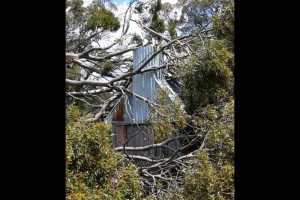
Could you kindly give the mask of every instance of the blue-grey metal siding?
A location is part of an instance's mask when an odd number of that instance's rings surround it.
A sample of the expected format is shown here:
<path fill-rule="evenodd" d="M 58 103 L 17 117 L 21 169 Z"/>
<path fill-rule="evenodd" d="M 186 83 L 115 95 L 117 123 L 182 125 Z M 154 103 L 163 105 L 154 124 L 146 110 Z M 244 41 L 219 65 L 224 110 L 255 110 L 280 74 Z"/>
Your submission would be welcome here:
<path fill-rule="evenodd" d="M 155 96 L 155 92 L 157 88 L 157 84 L 154 78 L 155 75 L 159 79 L 161 79 L 161 70 L 155 72 L 147 72 L 142 74 L 134 75 L 132 83 L 132 91 L 137 94 L 142 96 L 154 102 Z M 133 123 L 146 123 L 150 116 L 150 110 L 147 103 L 142 100 L 135 97 L 130 97 L 132 98 L 133 118 L 132 116 Z M 133 70 L 139 68 L 149 57 L 153 55 L 154 51 L 154 46 L 147 46 L 145 47 L 141 47 L 134 51 Z M 163 57 L 161 53 L 153 59 L 148 63 L 144 69 L 152 67 L 157 67 L 163 64 Z"/>
<path fill-rule="evenodd" d="M 117 105 L 113 108 L 106 120 L 108 122 L 113 122 L 119 124 L 145 123 L 146 123 L 150 116 L 150 110 L 147 103 L 140 99 L 128 94 L 128 100 L 123 95 L 125 102 L 124 121 L 114 121 L 113 118 L 114 115 L 117 111 Z M 157 71 L 152 71 L 141 74 L 134 75 L 132 82 L 128 89 L 134 93 L 144 97 L 154 102 L 155 96 L 155 91 L 159 86 L 155 80 L 154 75 L 158 79 L 162 79 L 162 74 L 161 69 Z M 139 68 L 149 57 L 153 55 L 154 51 L 155 50 L 153 46 L 144 46 L 146 47 L 141 47 L 135 50 L 133 54 L 133 69 Z M 153 59 L 148 63 L 144 69 L 151 67 L 157 67 L 163 64 L 163 55 L 160 53 Z M 121 102 L 119 101 L 117 104 Z"/>

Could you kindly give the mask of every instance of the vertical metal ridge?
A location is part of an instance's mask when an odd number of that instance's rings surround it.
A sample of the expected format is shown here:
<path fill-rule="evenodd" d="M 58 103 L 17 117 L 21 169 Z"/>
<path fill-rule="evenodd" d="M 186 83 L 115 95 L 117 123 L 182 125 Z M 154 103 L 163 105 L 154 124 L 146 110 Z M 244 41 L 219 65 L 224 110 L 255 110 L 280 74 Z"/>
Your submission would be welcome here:
<path fill-rule="evenodd" d="M 132 82 L 129 88 L 132 92 L 142 96 L 147 99 L 153 101 L 155 98 L 155 91 L 157 87 L 156 81 L 155 80 L 155 76 L 157 79 L 161 79 L 161 70 L 157 71 L 152 71 L 141 74 L 137 74 L 133 76 Z M 124 123 L 145 123 L 150 116 L 150 111 L 147 103 L 129 94 L 129 102 L 125 103 L 124 116 Z M 154 46 L 147 46 L 141 47 L 133 51 L 133 69 L 136 69 L 142 65 L 148 59 L 152 56 L 155 50 Z M 148 68 L 154 66 L 160 66 L 163 62 L 163 58 L 161 52 L 153 59 L 147 64 L 145 68 Z M 116 111 L 117 105 L 116 105 L 110 113 L 106 119 L 107 122 L 115 121 L 113 120 L 113 116 Z M 121 102 L 119 101 L 117 104 Z"/>

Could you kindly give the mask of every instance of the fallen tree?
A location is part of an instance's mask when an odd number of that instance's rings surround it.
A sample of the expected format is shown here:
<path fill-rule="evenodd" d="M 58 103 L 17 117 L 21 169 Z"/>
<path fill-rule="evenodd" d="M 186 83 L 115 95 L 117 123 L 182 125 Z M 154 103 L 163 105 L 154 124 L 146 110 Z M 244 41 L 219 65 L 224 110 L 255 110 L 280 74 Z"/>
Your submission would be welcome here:
<path fill-rule="evenodd" d="M 146 102 L 151 108 L 153 113 L 160 116 L 160 122 L 150 119 L 148 123 L 158 130 L 155 143 L 147 146 L 133 147 L 125 146 L 133 138 L 128 138 L 122 147 L 114 148 L 118 152 L 123 152 L 123 161 L 137 166 L 142 183 L 143 195 L 159 199 L 170 198 L 183 195 L 192 187 L 183 181 L 189 180 L 194 185 L 201 184 L 193 179 L 193 174 L 198 173 L 194 165 L 199 164 L 205 160 L 211 162 L 203 170 L 213 171 L 217 181 L 219 171 L 223 173 L 227 166 L 233 166 L 233 78 L 233 42 L 231 29 L 233 13 L 233 5 L 228 1 L 207 1 L 201 8 L 203 13 L 211 9 L 211 15 L 203 15 L 207 21 L 198 26 L 196 18 L 192 20 L 194 10 L 186 9 L 199 1 L 188 1 L 184 4 L 177 3 L 189 17 L 186 22 L 168 18 L 169 32 L 174 33 L 171 27 L 184 28 L 181 36 L 174 34 L 166 34 L 166 29 L 162 27 L 157 28 L 161 23 L 159 13 L 171 8 L 165 5 L 159 7 L 160 1 L 153 1 L 149 7 L 151 11 L 148 17 L 133 18 L 134 13 L 143 13 L 142 9 L 148 7 L 140 1 L 131 0 L 120 20 L 111 12 L 117 8 L 109 1 L 100 1 L 83 8 L 83 1 L 79 0 L 67 0 L 66 35 L 66 103 L 67 107 L 75 105 L 84 111 L 80 117 L 87 128 L 104 120 L 109 112 L 121 97 L 132 95 Z M 168 80 L 176 80 L 180 88 L 179 96 L 184 107 L 184 112 L 174 109 L 166 109 L 167 105 L 159 101 L 153 102 L 144 97 L 134 93 L 129 88 L 133 76 L 156 70 L 162 70 L 164 78 Z M 205 179 L 208 185 L 212 185 L 206 193 L 200 192 L 200 196 L 191 192 L 191 194 L 203 199 L 213 194 L 228 199 L 233 199 L 233 181 L 232 167 L 230 173 L 224 183 L 214 182 Z M 137 69 L 133 69 L 133 61 L 132 52 L 138 48 L 149 44 L 153 44 L 156 48 L 151 56 L 145 59 Z M 169 148 L 173 153 L 168 157 L 149 157 L 137 155 L 129 155 L 126 151 L 144 151 L 157 148 Z M 162 65 L 145 68 L 159 53 L 163 54 L 165 59 Z M 128 32 L 133 24 L 140 28 L 145 37 Z M 179 139 L 183 145 L 178 149 L 172 149 L 166 144 Z M 199 190 L 207 191 L 206 185 L 200 185 Z M 139 166 L 139 161 L 144 161 L 148 166 Z M 175 136 L 169 135 L 170 131 L 177 132 Z M 223 192 L 215 194 L 221 188 Z M 167 117 L 173 116 L 172 121 Z M 197 198 L 192 196 L 189 199 Z"/>

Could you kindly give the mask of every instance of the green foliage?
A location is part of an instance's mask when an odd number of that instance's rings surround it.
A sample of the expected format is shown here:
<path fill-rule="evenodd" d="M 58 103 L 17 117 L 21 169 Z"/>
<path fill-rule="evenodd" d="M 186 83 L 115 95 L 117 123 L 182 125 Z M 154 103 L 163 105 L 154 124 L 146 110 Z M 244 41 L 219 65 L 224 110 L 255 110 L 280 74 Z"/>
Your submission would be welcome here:
<path fill-rule="evenodd" d="M 206 149 L 200 149 L 197 155 L 191 162 L 191 166 L 185 178 L 183 188 L 183 195 L 188 200 L 205 199 L 234 200 L 234 116 L 234 102 L 232 98 L 230 100 L 219 107 L 213 106 L 209 106 L 202 110 L 199 116 L 198 126 L 202 128 L 202 133 L 206 135 Z"/>
<path fill-rule="evenodd" d="M 81 68 L 76 64 L 74 64 L 71 66 L 66 68 L 66 78 L 68 79 L 75 80 L 79 81 L 81 77 L 80 70 L 81 72 Z M 72 90 L 72 86 L 68 85 L 66 85 L 66 91 L 69 92 Z"/>
<path fill-rule="evenodd" d="M 161 33 L 165 32 L 166 29 L 164 24 L 164 20 L 158 17 L 157 19 L 156 17 L 155 21 L 154 19 L 150 28 L 159 33 Z"/>
<path fill-rule="evenodd" d="M 150 10 L 150 13 L 154 15 L 153 16 L 154 19 L 157 18 L 158 13 L 161 9 L 162 7 L 161 0 L 156 0 L 155 5 L 154 3 Z"/>
<path fill-rule="evenodd" d="M 161 199 L 196 200 L 200 199 L 211 200 L 234 200 L 234 119 L 234 101 L 232 97 L 217 105 L 209 105 L 203 108 L 197 114 L 195 119 L 196 121 L 194 125 L 198 128 L 198 134 L 202 135 L 205 139 L 205 145 L 194 152 L 195 157 L 189 161 L 189 165 L 186 169 L 186 174 L 182 181 L 182 185 L 179 187 L 169 189 Z"/>
<path fill-rule="evenodd" d="M 119 175 L 118 179 L 115 179 L 107 189 L 111 189 L 109 190 L 115 189 L 115 191 L 113 191 L 113 199 L 119 200 L 128 199 L 132 199 L 134 200 L 141 199 L 141 186 L 140 182 L 139 177 L 137 174 L 137 170 L 135 166 L 133 165 L 129 165 L 128 167 L 124 168 L 123 168 L 119 171 Z"/>
<path fill-rule="evenodd" d="M 226 46 L 223 40 L 215 40 L 213 41 L 207 41 L 207 44 L 202 52 L 191 56 L 191 57 L 182 67 L 178 73 L 185 90 L 184 92 L 184 96 L 187 106 L 186 108 L 189 113 L 191 113 L 197 109 L 200 105 L 205 104 L 209 102 L 215 101 L 225 96 L 232 91 L 233 87 L 233 74 L 232 70 L 234 63 L 234 55 Z"/>
<path fill-rule="evenodd" d="M 137 34 L 135 32 L 132 38 L 132 41 L 137 44 L 138 44 L 138 46 L 144 45 L 143 44 L 143 39 Z"/>
<path fill-rule="evenodd" d="M 219 15 L 217 15 L 213 16 L 214 32 L 218 39 L 224 39 L 229 47 L 234 48 L 234 2 L 230 0 L 230 4 L 224 8 L 223 12 Z"/>
<path fill-rule="evenodd" d="M 144 9 L 144 3 L 142 2 L 138 2 L 136 8 L 135 6 L 135 11 L 137 11 L 139 13 L 143 13 Z"/>
<path fill-rule="evenodd" d="M 111 61 L 105 61 L 101 62 L 101 67 L 102 67 L 101 71 L 101 75 L 103 76 L 107 76 L 108 74 L 114 70 L 113 65 Z"/>
<path fill-rule="evenodd" d="M 178 22 L 181 25 L 179 29 L 185 34 L 188 34 L 195 31 L 200 30 L 206 29 L 206 28 L 211 26 L 212 24 L 214 27 L 214 23 L 211 23 L 216 16 L 219 16 L 220 12 L 223 12 L 224 8 L 229 6 L 229 5 L 233 4 L 233 0 L 191 0 L 187 1 L 183 0 L 178 0 L 177 6 L 181 7 L 181 14 L 180 18 Z"/>
<path fill-rule="evenodd" d="M 100 40 L 100 33 L 107 32 L 113 32 L 117 31 L 120 27 L 120 23 L 117 17 L 109 10 L 115 8 L 112 2 L 101 1 L 93 2 L 89 5 L 83 7 L 83 0 L 68 0 L 66 3 L 66 50 L 69 52 L 78 53 L 82 52 L 86 49 L 92 47 L 93 42 L 101 40 L 103 38 L 102 36 Z"/>
<path fill-rule="evenodd" d="M 203 29 L 209 24 L 210 20 L 210 16 L 212 15 L 210 7 L 210 4 L 205 0 L 193 0 L 189 1 L 185 1 L 181 2 L 182 6 L 180 21 L 180 23 L 184 25 L 181 30 L 185 33 L 189 33 L 195 30 L 199 29 Z"/>
<path fill-rule="evenodd" d="M 82 6 L 84 2 L 82 1 L 84 0 L 67 0 L 66 3 L 66 7 L 71 7 L 72 14 L 73 14 L 75 18 L 82 18 L 82 13 L 84 12 L 84 8 Z"/>
<path fill-rule="evenodd" d="M 176 38 L 177 37 L 177 33 L 175 28 L 175 24 L 173 23 L 169 23 L 168 30 L 169 33 L 172 40 Z"/>
<path fill-rule="evenodd" d="M 163 195 L 161 199 L 167 200 L 171 199 L 169 200 L 186 200 L 185 196 L 182 193 L 182 188 L 178 188 L 176 189 L 172 189 L 168 190 L 168 192 Z"/>
<path fill-rule="evenodd" d="M 219 161 L 217 162 L 233 163 L 234 159 L 234 101 L 232 97 L 227 101 L 229 102 L 224 102 L 218 107 L 214 105 L 209 105 L 202 109 L 201 113 L 199 114 L 198 125 L 202 130 L 202 134 L 208 134 L 206 144 L 207 149 L 214 149 L 215 153 L 215 158 Z"/>
<path fill-rule="evenodd" d="M 153 16 L 152 18 L 152 22 L 150 28 L 155 31 L 159 33 L 162 33 L 166 31 L 166 28 L 164 24 L 164 20 L 159 17 L 159 11 L 160 11 L 162 7 L 161 0 L 157 0 L 155 4 L 154 4 L 150 10 L 150 12 Z M 161 38 L 155 35 L 154 36 L 157 40 L 161 40 Z"/>
<path fill-rule="evenodd" d="M 67 79 L 76 80 L 80 80 L 81 75 L 80 72 L 81 68 L 77 64 L 73 64 L 75 65 L 72 65 L 72 67 L 67 67 L 66 70 L 66 77 Z"/>
<path fill-rule="evenodd" d="M 159 89 L 156 91 L 156 95 L 157 103 L 160 105 L 152 115 L 151 119 L 151 123 L 153 124 L 155 134 L 154 139 L 156 142 L 160 142 L 167 137 L 171 135 L 177 131 L 186 127 L 186 122 L 187 118 L 184 113 L 183 109 L 181 108 L 182 104 L 182 102 L 178 99 L 177 99 L 173 102 L 172 103 L 168 97 L 167 91 L 163 89 Z"/>
<path fill-rule="evenodd" d="M 101 28 L 105 30 L 109 30 L 114 32 L 118 30 L 120 27 L 120 23 L 118 19 L 116 18 L 112 12 L 103 7 L 97 8 L 99 7 L 93 7 L 95 8 L 91 8 L 90 13 L 91 11 L 91 16 L 87 21 L 87 30 L 91 30 L 94 31 L 99 28 Z"/>
<path fill-rule="evenodd" d="M 234 200 L 234 169 L 233 165 L 227 164 L 215 167 L 212 162 L 208 155 L 208 154 L 205 150 L 201 150 L 195 159 L 197 162 L 192 165 L 192 169 L 189 170 L 186 176 L 185 183 L 183 187 L 184 191 L 183 193 L 187 200 L 195 200 L 199 199 L 214 200 Z"/>
<path fill-rule="evenodd" d="M 147 26 L 151 29 L 160 34 L 165 32 L 166 30 L 165 22 L 163 18 L 161 16 L 162 5 L 161 0 L 157 0 L 155 1 L 151 0 L 147 0 L 145 1 L 138 1 L 134 9 L 134 12 L 139 15 L 141 21 Z M 159 42 L 162 38 L 153 33 L 149 32 L 147 32 L 145 37 L 146 38 L 150 44 L 151 43 L 153 38 L 154 39 Z"/>
<path fill-rule="evenodd" d="M 136 167 L 135 166 L 124 163 L 121 154 L 115 152 L 112 147 L 109 135 L 111 128 L 110 126 L 102 122 L 98 122 L 89 126 L 84 124 L 85 119 L 81 117 L 83 112 L 78 108 L 73 106 L 67 107 L 66 118 L 66 183 L 67 199 L 70 200 L 80 199 L 84 200 L 89 199 L 133 199 L 141 199 L 141 187 Z"/>

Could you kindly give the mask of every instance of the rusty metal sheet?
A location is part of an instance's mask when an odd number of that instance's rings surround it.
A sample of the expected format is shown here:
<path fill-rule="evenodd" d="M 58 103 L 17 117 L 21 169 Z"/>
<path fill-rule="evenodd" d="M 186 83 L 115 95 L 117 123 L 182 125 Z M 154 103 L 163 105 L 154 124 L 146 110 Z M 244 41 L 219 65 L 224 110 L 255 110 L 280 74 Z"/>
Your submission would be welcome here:
<path fill-rule="evenodd" d="M 121 100 L 116 107 L 116 109 L 113 116 L 113 121 L 124 121 L 125 107 L 124 99 L 122 98 Z"/>
<path fill-rule="evenodd" d="M 117 147 L 122 146 L 123 146 L 127 139 L 127 127 L 124 125 L 116 125 L 116 142 Z"/>

